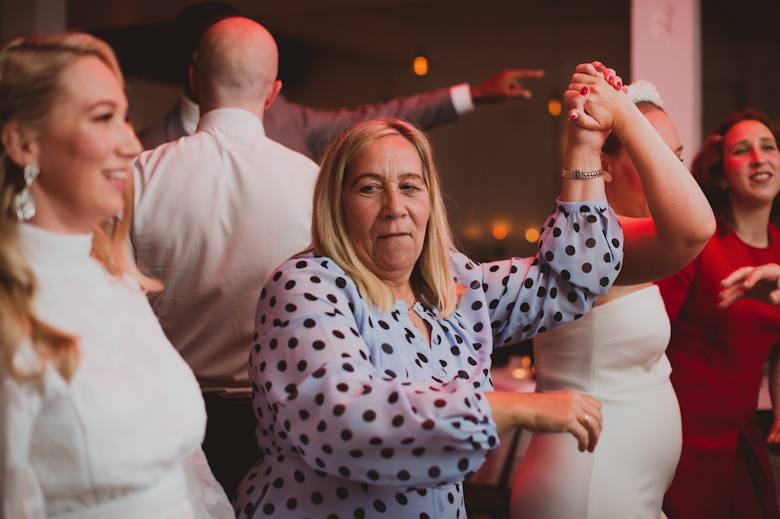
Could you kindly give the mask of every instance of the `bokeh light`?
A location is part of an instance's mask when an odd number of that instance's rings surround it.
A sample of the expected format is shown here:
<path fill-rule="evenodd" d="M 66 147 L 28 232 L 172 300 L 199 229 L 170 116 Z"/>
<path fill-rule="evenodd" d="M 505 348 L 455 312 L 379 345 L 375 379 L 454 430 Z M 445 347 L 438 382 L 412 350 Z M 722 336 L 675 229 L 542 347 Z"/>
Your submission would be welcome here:
<path fill-rule="evenodd" d="M 413 69 L 414 73 L 420 76 L 426 75 L 428 72 L 428 61 L 424 56 L 419 56 L 414 59 L 413 65 Z"/>
<path fill-rule="evenodd" d="M 553 116 L 557 116 L 561 114 L 562 110 L 562 105 L 560 100 L 556 98 L 551 98 L 548 102 L 548 112 Z"/>
<path fill-rule="evenodd" d="M 507 230 L 505 226 L 502 225 L 498 225 L 493 228 L 493 236 L 498 240 L 503 240 L 507 235 Z"/>
<path fill-rule="evenodd" d="M 527 241 L 532 243 L 536 242 L 539 238 L 540 234 L 538 229 L 534 228 L 529 228 L 525 233 L 525 237 Z"/>
<path fill-rule="evenodd" d="M 514 379 L 522 379 L 526 378 L 530 375 L 530 371 L 524 368 L 516 368 L 512 370 L 511 375 Z"/>
<path fill-rule="evenodd" d="M 479 239 L 483 237 L 483 229 L 479 225 L 475 224 L 471 224 L 467 226 L 462 230 L 462 236 L 467 239 L 471 240 L 475 240 Z"/>

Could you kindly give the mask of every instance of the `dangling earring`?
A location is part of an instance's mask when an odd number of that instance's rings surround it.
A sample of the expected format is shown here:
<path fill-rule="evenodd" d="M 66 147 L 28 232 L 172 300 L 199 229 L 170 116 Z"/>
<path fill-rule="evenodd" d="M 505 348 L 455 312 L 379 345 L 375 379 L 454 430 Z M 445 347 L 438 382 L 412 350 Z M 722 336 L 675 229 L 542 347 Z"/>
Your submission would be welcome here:
<path fill-rule="evenodd" d="M 16 215 L 18 221 L 23 222 L 29 220 L 34 216 L 36 211 L 35 204 L 35 200 L 33 195 L 29 188 L 38 176 L 40 171 L 38 166 L 32 163 L 29 163 L 25 166 L 23 175 L 25 182 L 25 186 L 20 193 L 14 196 L 11 205 L 12 210 Z"/>

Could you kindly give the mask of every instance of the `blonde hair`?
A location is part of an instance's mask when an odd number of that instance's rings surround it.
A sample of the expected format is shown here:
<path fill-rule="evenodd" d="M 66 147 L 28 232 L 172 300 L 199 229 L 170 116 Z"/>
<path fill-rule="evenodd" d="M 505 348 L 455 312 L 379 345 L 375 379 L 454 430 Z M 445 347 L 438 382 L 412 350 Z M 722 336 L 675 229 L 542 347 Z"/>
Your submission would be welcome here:
<path fill-rule="evenodd" d="M 439 177 L 430 145 L 424 133 L 411 124 L 397 119 L 382 118 L 362 122 L 345 131 L 325 152 L 314 190 L 311 253 L 332 258 L 355 283 L 361 295 L 368 303 L 386 313 L 391 311 L 395 303 L 395 296 L 388 286 L 383 282 L 360 261 L 351 242 L 346 224 L 342 198 L 347 169 L 354 158 L 369 145 L 381 138 L 396 135 L 403 137 L 415 147 L 421 161 L 423 178 L 429 194 L 430 213 L 421 255 L 415 264 L 410 281 L 415 295 L 422 304 L 430 309 L 437 308 L 439 312 L 438 318 L 448 318 L 455 312 L 462 289 L 457 285 L 452 272 L 450 254 L 455 248 L 444 205 Z"/>
<path fill-rule="evenodd" d="M 20 373 L 14 363 L 15 354 L 26 340 L 30 340 L 35 351 L 44 358 L 54 362 L 62 376 L 69 381 L 75 372 L 78 362 L 76 338 L 49 325 L 38 318 L 34 309 L 37 281 L 22 252 L 19 240 L 19 226 L 10 208 L 14 197 L 24 186 L 22 169 L 9 158 L 5 149 L 0 149 L 0 263 L 0 345 L 3 349 L 5 363 L 11 375 L 18 380 L 41 374 Z M 76 58 L 91 56 L 98 58 L 113 71 L 122 86 L 123 78 L 113 51 L 105 42 L 87 34 L 72 33 L 63 35 L 45 35 L 20 37 L 10 42 L 0 53 L 0 130 L 13 121 L 36 131 L 42 131 L 53 108 L 65 95 L 61 79 L 63 72 Z M 113 275 L 131 274 L 146 289 L 153 290 L 162 287 L 159 283 L 140 274 L 125 253 L 127 234 L 133 206 L 132 181 L 129 181 L 125 196 L 125 209 L 121 217 L 115 217 L 95 227 L 91 254 Z"/>

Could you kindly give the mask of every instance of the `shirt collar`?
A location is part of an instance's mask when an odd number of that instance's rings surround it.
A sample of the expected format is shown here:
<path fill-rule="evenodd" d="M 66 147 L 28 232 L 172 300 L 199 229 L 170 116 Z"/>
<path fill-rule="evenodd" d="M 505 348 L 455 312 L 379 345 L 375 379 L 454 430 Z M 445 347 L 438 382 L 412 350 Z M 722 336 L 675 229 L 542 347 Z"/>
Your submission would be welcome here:
<path fill-rule="evenodd" d="M 220 108 L 208 112 L 202 116 L 196 130 L 201 131 L 216 127 L 230 127 L 239 128 L 265 135 L 262 121 L 254 114 L 246 110 L 235 108 Z"/>
<path fill-rule="evenodd" d="M 185 95 L 183 95 L 180 104 L 180 109 L 183 127 L 189 136 L 190 135 L 196 132 L 199 119 L 200 119 L 200 114 L 199 105 L 190 99 Z"/>

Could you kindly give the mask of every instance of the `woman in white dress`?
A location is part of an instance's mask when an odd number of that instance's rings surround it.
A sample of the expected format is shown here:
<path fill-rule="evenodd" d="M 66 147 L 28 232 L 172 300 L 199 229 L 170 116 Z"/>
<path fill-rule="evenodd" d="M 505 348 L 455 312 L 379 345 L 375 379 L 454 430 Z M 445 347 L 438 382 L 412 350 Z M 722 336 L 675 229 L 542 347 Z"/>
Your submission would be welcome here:
<path fill-rule="evenodd" d="M 228 501 L 210 473 L 200 448 L 207 418 L 196 378 L 165 337 L 148 304 L 142 287 L 153 288 L 156 283 L 140 275 L 126 258 L 124 248 L 132 199 L 130 161 L 142 148 L 125 121 L 127 105 L 117 61 L 106 43 L 84 34 L 19 38 L 0 51 L 0 333 L 0 460 L 1 515 L 6 518 L 184 519 L 233 516 Z"/>
<path fill-rule="evenodd" d="M 625 238 L 624 267 L 614 286 L 596 301 L 593 310 L 578 320 L 536 337 L 534 347 L 538 391 L 576 390 L 594 397 L 602 403 L 603 433 L 594 452 L 579 452 L 576 445 L 563 436 L 534 434 L 514 482 L 511 505 L 513 518 L 660 518 L 663 495 L 673 479 L 682 443 L 679 406 L 669 378 L 671 368 L 664 352 L 670 336 L 670 324 L 657 287 L 651 283 L 684 268 L 705 245 L 715 230 L 715 221 L 706 199 L 680 159 L 682 148 L 676 129 L 662 108 L 662 102 L 654 86 L 642 80 L 628 87 L 628 96 L 613 96 L 619 120 L 609 138 L 579 127 L 583 116 L 570 122 L 569 131 L 592 140 L 594 146 L 600 146 L 608 201 L 620 218 Z M 579 73 L 602 75 L 609 81 L 613 74 L 609 69 L 587 70 L 581 66 Z M 591 94 L 612 95 L 613 91 L 598 84 L 591 86 Z"/>

